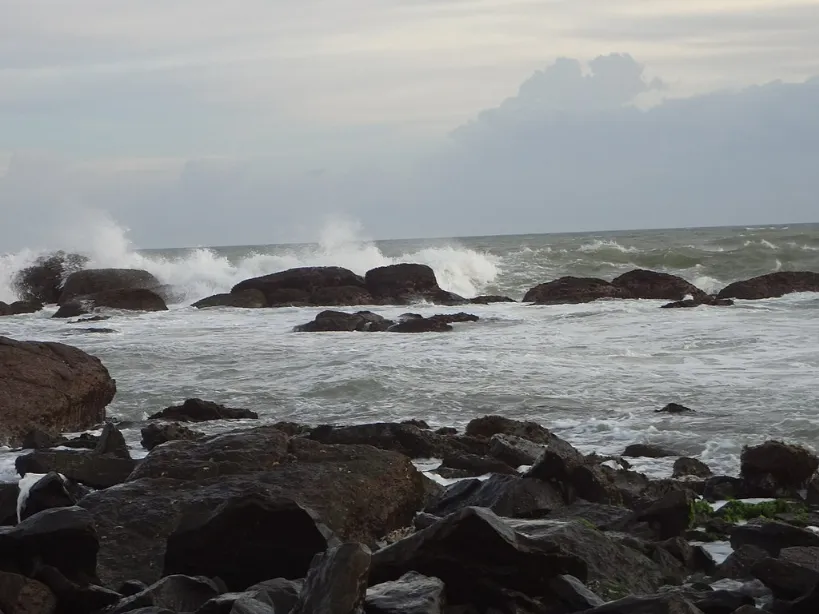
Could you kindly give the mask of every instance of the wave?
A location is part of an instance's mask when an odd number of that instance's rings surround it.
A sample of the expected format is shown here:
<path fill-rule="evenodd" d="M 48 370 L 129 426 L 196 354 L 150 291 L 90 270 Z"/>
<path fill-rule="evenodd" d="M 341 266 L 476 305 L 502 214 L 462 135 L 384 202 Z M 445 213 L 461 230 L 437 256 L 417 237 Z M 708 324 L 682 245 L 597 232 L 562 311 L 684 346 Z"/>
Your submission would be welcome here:
<path fill-rule="evenodd" d="M 468 297 L 477 295 L 499 275 L 501 258 L 454 244 L 411 251 L 395 256 L 388 256 L 371 240 L 363 236 L 360 225 L 337 220 L 328 221 L 322 229 L 317 244 L 297 246 L 270 246 L 254 248 L 199 248 L 159 251 L 135 250 L 127 235 L 127 230 L 105 216 L 95 223 L 85 250 L 78 250 L 89 258 L 88 268 L 133 268 L 148 270 L 164 284 L 172 285 L 184 301 L 193 301 L 215 293 L 226 292 L 240 280 L 302 266 L 342 266 L 362 275 L 372 268 L 405 262 L 427 264 L 434 270 L 442 288 Z M 15 272 L 33 263 L 44 251 L 25 250 L 15 254 L 0 255 L 0 301 L 10 302 L 16 299 L 11 283 Z"/>
<path fill-rule="evenodd" d="M 584 244 L 577 248 L 577 251 L 591 253 L 612 250 L 624 253 L 638 253 L 642 251 L 638 248 L 632 246 L 628 247 L 620 245 L 616 240 L 604 240 L 596 239 L 589 243 Z"/>

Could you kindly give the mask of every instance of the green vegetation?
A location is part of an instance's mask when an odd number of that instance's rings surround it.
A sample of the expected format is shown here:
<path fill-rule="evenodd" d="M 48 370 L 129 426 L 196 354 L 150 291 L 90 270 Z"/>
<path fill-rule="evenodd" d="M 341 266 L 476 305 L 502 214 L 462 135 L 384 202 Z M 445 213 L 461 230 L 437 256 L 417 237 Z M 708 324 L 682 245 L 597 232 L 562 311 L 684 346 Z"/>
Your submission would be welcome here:
<path fill-rule="evenodd" d="M 632 593 L 624 583 L 614 580 L 596 580 L 588 583 L 587 587 L 607 602 L 630 596 Z"/>
<path fill-rule="evenodd" d="M 701 526 L 711 519 L 720 519 L 733 524 L 757 518 L 775 518 L 781 514 L 789 514 L 794 515 L 796 520 L 807 519 L 807 508 L 804 503 L 785 499 L 778 499 L 759 503 L 749 503 L 739 500 L 730 500 L 718 510 L 714 510 L 709 502 L 702 500 L 697 500 L 691 503 L 689 513 L 690 527 Z"/>

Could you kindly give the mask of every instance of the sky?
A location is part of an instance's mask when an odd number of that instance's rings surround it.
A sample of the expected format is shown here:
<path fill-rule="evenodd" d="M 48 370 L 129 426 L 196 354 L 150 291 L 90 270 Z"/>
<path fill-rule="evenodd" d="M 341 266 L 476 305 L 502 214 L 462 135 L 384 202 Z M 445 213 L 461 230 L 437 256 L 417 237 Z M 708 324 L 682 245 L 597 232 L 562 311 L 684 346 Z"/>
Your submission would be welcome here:
<path fill-rule="evenodd" d="M 0 252 L 30 247 L 57 247 L 78 237 L 76 229 L 105 214 L 127 228 L 135 245 L 149 247 L 297 242 L 315 240 L 326 215 L 359 221 L 370 237 L 385 238 L 817 221 L 819 178 L 819 0 L 239 0 L 231 3 L 209 0 L 0 0 Z"/>

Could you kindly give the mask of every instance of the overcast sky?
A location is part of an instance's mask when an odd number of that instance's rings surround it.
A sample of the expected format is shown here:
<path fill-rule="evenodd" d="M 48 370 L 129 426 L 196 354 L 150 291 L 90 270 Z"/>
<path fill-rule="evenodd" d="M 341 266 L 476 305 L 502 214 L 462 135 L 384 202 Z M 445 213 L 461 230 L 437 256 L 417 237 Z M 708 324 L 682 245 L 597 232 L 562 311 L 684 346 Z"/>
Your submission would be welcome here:
<path fill-rule="evenodd" d="M 108 211 L 141 247 L 316 240 L 322 216 L 330 214 L 360 221 L 368 235 L 380 238 L 755 223 L 817 221 L 819 206 L 819 20 L 818 0 L 236 0 L 0 0 L 0 252 L 65 241 L 67 226 L 95 211 Z"/>

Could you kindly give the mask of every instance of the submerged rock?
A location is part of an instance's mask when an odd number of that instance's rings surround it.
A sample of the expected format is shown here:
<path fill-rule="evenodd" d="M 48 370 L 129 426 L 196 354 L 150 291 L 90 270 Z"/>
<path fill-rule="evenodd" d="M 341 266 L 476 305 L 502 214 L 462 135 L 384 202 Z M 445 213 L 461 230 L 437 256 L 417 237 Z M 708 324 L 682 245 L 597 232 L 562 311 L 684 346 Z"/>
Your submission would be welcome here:
<path fill-rule="evenodd" d="M 483 295 L 474 298 L 469 301 L 470 303 L 475 304 L 480 304 L 507 303 L 518 302 L 506 296 L 492 295 Z"/>
<path fill-rule="evenodd" d="M 415 333 L 438 332 L 448 332 L 453 330 L 453 327 L 445 321 L 428 318 L 414 318 L 410 319 L 406 319 L 389 327 L 387 332 L 398 333 Z"/>
<path fill-rule="evenodd" d="M 660 458 L 677 456 L 681 456 L 678 452 L 653 444 L 632 444 L 628 446 L 621 455 L 627 457 Z"/>
<path fill-rule="evenodd" d="M 196 301 L 192 306 L 198 309 L 217 307 L 248 308 L 263 308 L 268 306 L 267 300 L 265 296 L 260 290 L 251 288 L 233 293 L 218 294 Z"/>
<path fill-rule="evenodd" d="M 61 305 L 53 318 L 68 318 L 90 313 L 99 308 L 106 308 L 133 311 L 141 311 L 152 312 L 169 310 L 163 298 L 151 289 L 118 289 L 105 291 L 93 294 L 77 296 L 68 301 L 61 301 Z"/>
<path fill-rule="evenodd" d="M 732 298 L 750 300 L 780 297 L 790 293 L 801 292 L 819 292 L 819 273 L 809 272 L 787 272 L 781 271 L 760 276 L 747 280 L 735 282 L 720 291 L 718 295 L 719 298 Z"/>
<path fill-rule="evenodd" d="M 686 299 L 665 304 L 660 308 L 692 308 L 702 306 L 730 306 L 734 305 L 734 301 L 730 299 L 721 299 L 711 295 L 707 295 L 701 297 L 690 299 Z"/>
<path fill-rule="evenodd" d="M 105 414 L 105 408 L 114 397 L 116 386 L 108 371 L 98 359 L 78 349 L 64 344 L 17 341 L 0 336 L 0 441 L 17 441 L 24 434 L 35 428 L 53 433 L 82 430 L 102 422 Z"/>
<path fill-rule="evenodd" d="M 655 411 L 655 413 L 683 414 L 690 413 L 697 413 L 692 409 L 680 404 L 672 402 L 673 403 L 669 403 L 661 409 Z"/>
<path fill-rule="evenodd" d="M 8 304 L 0 301 L 0 317 L 35 313 L 43 309 L 43 304 L 35 301 L 18 301 Z"/>
<path fill-rule="evenodd" d="M 538 285 L 527 292 L 522 301 L 526 303 L 547 304 L 573 304 L 591 302 L 599 299 L 628 298 L 627 294 L 623 289 L 619 288 L 604 280 L 595 278 L 579 278 L 571 276 L 566 276 L 550 282 Z"/>
<path fill-rule="evenodd" d="M 386 330 L 395 323 L 379 315 L 369 311 L 363 311 L 355 313 L 346 313 L 337 311 L 327 310 L 318 314 L 313 321 L 293 328 L 297 332 L 351 332 L 355 331 L 364 332 L 380 332 Z"/>
<path fill-rule="evenodd" d="M 184 401 L 181 405 L 168 407 L 150 416 L 149 420 L 165 419 L 181 422 L 197 422 L 219 420 L 258 419 L 258 413 L 245 409 L 229 408 L 221 404 L 196 398 L 192 398 Z"/>

